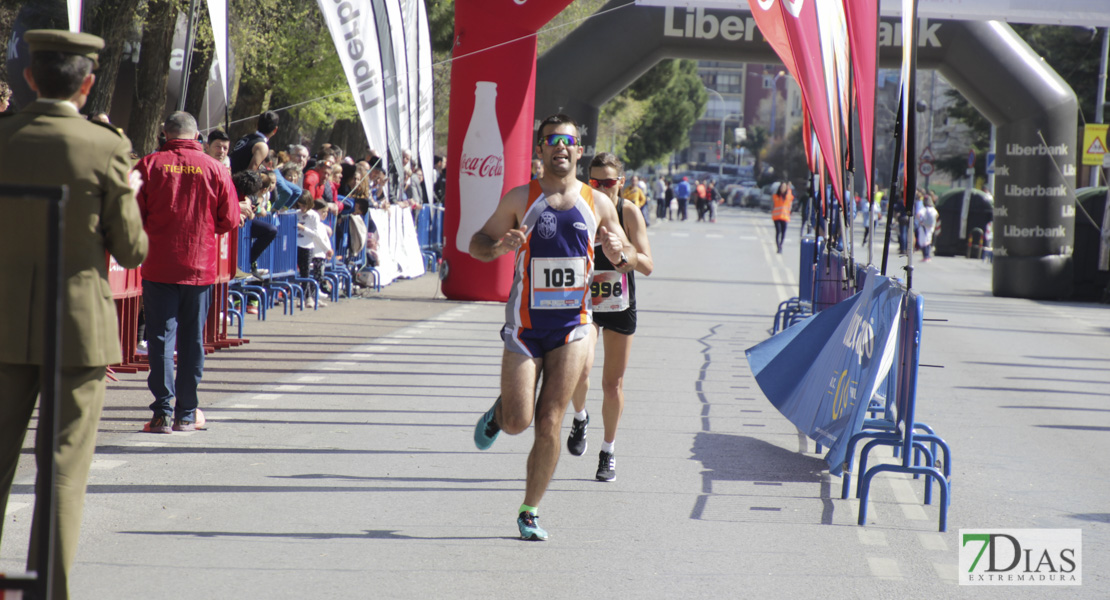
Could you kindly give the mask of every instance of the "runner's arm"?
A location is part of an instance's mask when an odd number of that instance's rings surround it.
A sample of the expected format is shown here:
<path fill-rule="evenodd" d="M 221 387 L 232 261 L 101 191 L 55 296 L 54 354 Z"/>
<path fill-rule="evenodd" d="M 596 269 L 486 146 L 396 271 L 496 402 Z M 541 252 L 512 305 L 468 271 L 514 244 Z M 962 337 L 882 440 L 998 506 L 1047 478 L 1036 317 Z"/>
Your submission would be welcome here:
<path fill-rule="evenodd" d="M 653 260 L 647 234 L 647 227 L 640 210 L 625 203 L 624 208 L 624 220 L 628 228 L 627 235 L 633 247 L 633 252 L 636 256 L 634 269 L 646 276 L 651 275 L 653 268 Z M 630 256 L 628 261 L 633 262 Z"/>
<path fill-rule="evenodd" d="M 597 242 L 602 244 L 604 253 L 618 272 L 627 273 L 636 268 L 638 257 L 638 252 L 629 241 L 620 225 L 615 207 L 610 199 L 605 195 L 589 187 L 593 193 L 594 203 L 599 220 L 599 227 Z M 623 252 L 627 261 L 625 265 L 616 267 Z"/>
<path fill-rule="evenodd" d="M 521 186 L 511 190 L 502 197 L 497 207 L 485 224 L 471 239 L 469 249 L 471 256 L 484 262 L 489 262 L 505 254 L 516 251 L 526 240 L 524 227 L 516 228 L 521 220 L 528 186 Z"/>

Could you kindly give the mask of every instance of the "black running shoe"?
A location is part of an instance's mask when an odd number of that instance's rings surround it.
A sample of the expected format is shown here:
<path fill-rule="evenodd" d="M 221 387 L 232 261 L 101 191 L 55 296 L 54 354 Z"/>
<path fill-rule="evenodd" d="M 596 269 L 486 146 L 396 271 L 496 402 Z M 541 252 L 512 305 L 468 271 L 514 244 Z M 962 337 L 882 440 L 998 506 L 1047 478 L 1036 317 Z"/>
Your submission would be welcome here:
<path fill-rule="evenodd" d="M 586 419 L 581 421 L 572 418 L 572 425 L 570 433 L 567 440 L 567 447 L 570 453 L 575 456 L 581 456 L 587 450 L 587 426 L 589 422 L 589 416 L 587 412 Z"/>
<path fill-rule="evenodd" d="M 601 451 L 599 454 L 599 465 L 596 475 L 596 479 L 600 481 L 613 481 L 616 479 L 615 468 L 615 461 L 614 454 Z"/>

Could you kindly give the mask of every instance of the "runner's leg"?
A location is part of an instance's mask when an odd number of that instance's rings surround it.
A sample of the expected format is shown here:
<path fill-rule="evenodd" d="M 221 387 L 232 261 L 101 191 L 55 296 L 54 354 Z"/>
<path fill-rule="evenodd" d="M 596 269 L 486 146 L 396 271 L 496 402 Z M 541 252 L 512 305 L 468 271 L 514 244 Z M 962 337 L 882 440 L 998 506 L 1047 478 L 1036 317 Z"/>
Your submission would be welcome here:
<path fill-rule="evenodd" d="M 589 377 L 595 357 L 595 351 L 598 332 L 598 328 L 595 324 L 585 341 L 588 347 L 588 350 L 581 376 L 572 396 L 572 400 L 573 408 L 576 413 L 585 409 L 587 392 L 589 388 Z"/>
<path fill-rule="evenodd" d="M 630 358 L 632 342 L 634 335 L 626 335 L 607 330 L 604 333 L 604 364 L 602 381 L 603 403 L 604 441 L 610 443 L 614 442 L 620 418 L 623 412 L 624 404 L 623 379 Z"/>
<path fill-rule="evenodd" d="M 524 505 L 538 506 L 554 473 L 561 449 L 561 425 L 572 393 L 580 378 L 588 348 L 588 337 L 562 346 L 547 353 L 543 359 L 544 376 L 535 410 L 535 441 L 527 463 L 527 479 Z"/>
<path fill-rule="evenodd" d="M 543 359 L 532 358 L 520 353 L 503 350 L 501 378 L 501 402 L 495 414 L 495 421 L 506 434 L 513 435 L 521 433 L 530 425 L 533 418 L 535 405 L 535 390 L 537 379 L 543 364 Z"/>

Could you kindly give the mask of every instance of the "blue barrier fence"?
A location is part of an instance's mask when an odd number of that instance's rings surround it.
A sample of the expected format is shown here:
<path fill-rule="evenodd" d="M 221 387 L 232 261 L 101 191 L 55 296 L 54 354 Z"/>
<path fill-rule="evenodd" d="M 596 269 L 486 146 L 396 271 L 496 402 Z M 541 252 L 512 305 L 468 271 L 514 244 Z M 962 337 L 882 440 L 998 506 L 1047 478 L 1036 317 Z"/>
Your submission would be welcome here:
<path fill-rule="evenodd" d="M 318 301 L 312 304 L 319 307 L 319 289 L 315 280 L 299 276 L 297 261 L 297 211 L 289 211 L 256 218 L 277 227 L 277 236 L 252 265 L 250 258 L 252 220 L 248 220 L 240 227 L 237 243 L 237 268 L 242 273 L 230 283 L 229 297 L 245 311 L 244 303 L 258 306 L 258 320 L 266 320 L 269 310 L 282 302 L 282 313 L 293 314 L 296 307 L 305 308 L 306 293 Z M 351 219 L 361 218 L 369 227 L 372 216 L 348 214 L 339 216 L 329 215 L 325 222 L 332 230 L 333 257 L 325 263 L 324 280 L 330 282 L 331 299 L 338 302 L 341 292 L 351 297 L 359 270 L 369 271 L 368 283 L 379 291 L 383 282 L 378 271 L 367 266 L 367 252 L 365 246 L 355 249 L 350 247 Z M 434 269 L 443 245 L 443 208 L 425 205 L 421 210 L 415 224 L 420 250 L 428 257 L 430 268 Z M 395 241 L 393 251 L 403 246 L 401 229 L 408 226 L 408 235 L 412 236 L 413 220 L 408 210 L 393 208 L 399 212 L 373 211 L 382 215 L 373 220 L 382 236 Z M 252 273 L 252 266 L 258 267 L 261 278 L 245 278 L 242 274 Z M 419 271 L 410 276 L 419 276 Z"/>
<path fill-rule="evenodd" d="M 858 474 L 856 493 L 860 500 L 859 525 L 865 525 L 870 484 L 875 476 L 884 472 L 911 473 L 915 479 L 925 477 L 924 504 L 931 504 L 933 482 L 937 484 L 941 492 L 939 530 L 946 531 L 951 489 L 951 452 L 948 444 L 927 425 L 916 420 L 917 385 L 925 299 L 915 291 L 902 288 L 902 298 L 893 365 L 873 397 L 862 399 L 870 416 L 858 429 L 845 433 L 850 436 L 844 460 L 842 497 L 847 499 L 853 474 Z M 866 269 L 835 250 L 825 249 L 820 239 L 806 238 L 802 241 L 799 274 L 799 296 L 782 303 L 776 312 L 773 333 L 850 299 L 863 285 Z M 891 446 L 899 463 L 868 466 L 870 452 L 878 446 Z M 853 473 L 855 449 L 862 442 L 858 467 Z M 846 274 L 854 270 L 855 282 L 847 281 Z M 828 339 L 829 345 L 841 341 Z M 815 397 L 810 401 L 817 403 L 822 399 Z"/>

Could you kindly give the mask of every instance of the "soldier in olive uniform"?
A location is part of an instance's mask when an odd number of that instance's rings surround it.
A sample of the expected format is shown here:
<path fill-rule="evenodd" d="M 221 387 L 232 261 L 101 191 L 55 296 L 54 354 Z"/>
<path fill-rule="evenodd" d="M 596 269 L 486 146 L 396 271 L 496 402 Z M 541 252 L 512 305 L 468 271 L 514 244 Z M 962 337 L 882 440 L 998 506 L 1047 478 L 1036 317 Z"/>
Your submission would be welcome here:
<path fill-rule="evenodd" d="M 106 249 L 125 267 L 134 268 L 146 257 L 148 245 L 130 179 L 130 141 L 114 128 L 85 120 L 79 113 L 93 84 L 98 52 L 105 42 L 94 35 L 52 30 L 32 30 L 24 35 L 33 56 L 24 76 L 40 98 L 17 113 L 0 117 L 0 184 L 69 186 L 69 199 L 65 211 L 62 334 L 58 448 L 56 454 L 57 535 L 54 540 L 53 598 L 69 598 L 67 575 L 75 559 L 86 485 L 105 393 L 106 366 L 122 361 L 116 312 L 107 276 Z M 44 278 L 46 207 L 41 202 L 13 205 L 9 197 L 5 211 L 27 225 L 10 228 L 0 239 L 0 320 L 0 515 L 4 514 L 24 438 L 39 391 L 44 339 Z M 29 569 L 36 569 L 36 533 L 47 521 L 37 511 L 33 520 Z"/>

